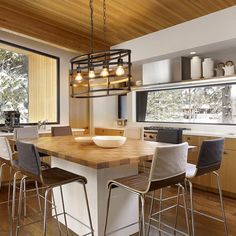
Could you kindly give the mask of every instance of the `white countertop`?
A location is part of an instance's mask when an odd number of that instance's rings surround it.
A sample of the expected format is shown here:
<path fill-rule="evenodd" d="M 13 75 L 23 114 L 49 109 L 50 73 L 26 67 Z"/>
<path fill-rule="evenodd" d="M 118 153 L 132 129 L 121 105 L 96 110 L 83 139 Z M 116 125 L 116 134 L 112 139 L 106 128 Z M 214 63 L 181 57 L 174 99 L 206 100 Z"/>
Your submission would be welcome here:
<path fill-rule="evenodd" d="M 184 130 L 183 133 L 185 135 L 189 135 L 204 136 L 220 137 L 229 138 L 236 138 L 236 133 L 218 132 L 201 131 L 191 130 Z"/>
<path fill-rule="evenodd" d="M 204 131 L 190 130 L 184 130 L 183 133 L 185 135 L 189 135 L 204 136 L 217 137 L 232 138 L 236 138 L 236 132 L 234 133 L 233 131 L 232 133 L 228 132 L 224 132 L 220 131 L 221 132 L 217 132 L 211 131 L 213 132 L 208 131 Z M 125 127 L 109 126 L 95 126 L 94 128 L 110 129 L 123 130 L 125 129 Z"/>
<path fill-rule="evenodd" d="M 44 129 L 46 130 L 42 129 L 39 129 L 39 134 L 46 134 L 51 133 L 51 129 Z M 4 132 L 0 132 L 0 137 L 4 137 L 11 136 L 13 135 L 12 131 L 11 133 Z M 86 130 L 84 129 L 76 128 L 72 128 L 72 131 L 75 132 L 83 132 Z"/>

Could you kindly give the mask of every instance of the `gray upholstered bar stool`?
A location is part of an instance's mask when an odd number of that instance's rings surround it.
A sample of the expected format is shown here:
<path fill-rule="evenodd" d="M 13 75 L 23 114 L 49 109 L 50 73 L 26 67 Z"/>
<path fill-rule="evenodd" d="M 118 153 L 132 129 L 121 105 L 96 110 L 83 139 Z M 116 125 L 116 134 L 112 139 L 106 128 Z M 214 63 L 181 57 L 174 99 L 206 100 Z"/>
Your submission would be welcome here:
<path fill-rule="evenodd" d="M 10 205 L 11 185 L 12 187 L 12 200 L 11 219 L 13 223 L 15 216 L 15 203 L 16 187 L 16 183 L 17 177 L 20 173 L 18 164 L 18 160 L 14 160 L 13 157 L 12 149 L 11 148 L 8 139 L 5 137 L 0 137 L 0 156 L 2 161 L 3 161 L 9 166 L 10 170 L 10 178 L 8 188 L 8 201 L 7 199 L 8 205 Z M 41 206 L 40 204 L 38 186 L 36 180 L 35 183 L 35 189 L 26 190 L 29 191 L 36 191 L 38 199 L 39 207 Z M 25 210 L 26 208 L 26 202 L 25 200 L 24 208 Z M 13 178 L 13 174 L 14 172 L 14 176 Z M 33 195 L 30 197 L 34 196 L 36 195 Z"/>
<path fill-rule="evenodd" d="M 51 135 L 54 136 L 65 136 L 72 135 L 72 130 L 70 126 L 60 126 L 56 127 L 51 127 Z"/>
<path fill-rule="evenodd" d="M 203 141 L 200 150 L 198 158 L 198 161 L 196 165 L 188 163 L 187 165 L 186 172 L 186 186 L 188 183 L 190 190 L 189 189 L 190 197 L 190 205 L 192 225 L 192 235 L 194 236 L 195 235 L 194 212 L 224 223 L 225 235 L 228 235 L 228 232 L 226 219 L 223 202 L 221 186 L 220 181 L 220 176 L 216 171 L 220 169 L 223 154 L 224 150 L 224 140 L 225 139 L 221 138 L 220 139 L 210 140 Z M 194 211 L 193 204 L 193 193 L 191 179 L 198 176 L 204 175 L 206 174 L 212 174 L 216 177 L 217 185 L 219 193 L 221 209 L 222 213 L 222 219 L 217 218 L 204 213 L 198 212 L 199 211 Z"/>
<path fill-rule="evenodd" d="M 23 187 L 24 179 L 28 177 L 40 183 L 45 190 L 44 199 L 43 227 L 43 235 L 45 236 L 47 231 L 47 207 L 48 203 L 51 203 L 55 211 L 55 215 L 50 217 L 57 217 L 63 214 L 68 236 L 69 233 L 67 225 L 67 220 L 66 215 L 71 216 L 65 212 L 65 208 L 63 195 L 62 186 L 73 182 L 77 182 L 83 185 L 83 189 L 85 196 L 86 203 L 88 214 L 89 226 L 86 225 L 89 231 L 84 235 L 94 235 L 93 230 L 88 200 L 86 188 L 87 180 L 85 177 L 72 173 L 62 169 L 56 168 L 52 168 L 44 170 L 41 170 L 40 165 L 40 159 L 39 154 L 37 150 L 33 144 L 17 141 L 16 144 L 18 152 L 19 164 L 19 168 L 21 172 L 24 176 L 21 180 L 20 187 L 19 205 L 18 212 L 18 216 L 16 234 L 17 236 L 19 233 L 20 223 L 21 211 L 21 207 Z M 63 213 L 57 213 L 53 192 L 52 190 L 57 187 L 61 188 L 60 189 Z M 50 190 L 52 193 L 52 203 L 49 199 L 49 194 Z M 59 223 L 58 225 L 60 230 Z"/>
<path fill-rule="evenodd" d="M 15 141 L 25 139 L 37 139 L 39 136 L 38 127 L 36 126 L 25 126 L 27 127 L 15 128 L 14 129 L 13 133 L 14 133 L 13 137 Z M 37 188 L 33 189 L 27 190 L 27 183 L 25 178 L 24 183 L 24 216 L 27 217 L 27 213 L 26 202 L 27 197 L 26 196 L 27 192 L 36 190 L 38 195 L 38 189 L 37 182 L 35 182 L 35 187 Z M 40 164 L 42 169 L 46 169 L 50 168 L 50 165 L 42 160 L 44 159 L 42 158 L 47 158 L 48 156 L 43 153 L 39 153 L 41 160 Z M 13 194 L 15 190 L 15 188 L 14 190 L 15 184 L 13 188 Z M 16 182 L 14 177 L 14 183 Z M 17 153 L 17 150 L 16 151 Z M 17 176 L 17 173 L 16 174 Z M 14 206 L 13 207 L 14 209 Z"/>
<path fill-rule="evenodd" d="M 145 194 L 152 191 L 153 192 L 152 197 L 147 234 L 148 236 L 151 221 L 156 221 L 155 216 L 168 209 L 164 209 L 158 212 L 153 213 L 153 206 L 155 190 L 157 190 L 168 186 L 177 184 L 182 190 L 183 196 L 183 200 L 185 207 L 185 212 L 187 228 L 187 235 L 189 235 L 189 227 L 188 222 L 187 209 L 185 195 L 185 190 L 181 183 L 184 182 L 187 159 L 188 147 L 188 143 L 183 143 L 181 144 L 159 147 L 158 146 L 154 155 L 149 176 L 144 175 L 140 174 L 138 175 L 121 178 L 109 181 L 108 185 L 109 193 L 108 192 L 107 210 L 105 226 L 104 235 L 109 235 L 119 230 L 125 228 L 123 227 L 118 229 L 112 232 L 106 233 L 107 229 L 109 209 L 110 204 L 111 190 L 116 187 L 122 188 L 130 192 L 138 195 L 141 201 L 141 214 L 140 235 L 145 236 L 144 206 L 145 202 Z M 171 227 L 176 233 L 175 227 Z M 163 232 L 159 227 L 159 231 Z M 161 222 L 159 222 L 160 227 Z"/>

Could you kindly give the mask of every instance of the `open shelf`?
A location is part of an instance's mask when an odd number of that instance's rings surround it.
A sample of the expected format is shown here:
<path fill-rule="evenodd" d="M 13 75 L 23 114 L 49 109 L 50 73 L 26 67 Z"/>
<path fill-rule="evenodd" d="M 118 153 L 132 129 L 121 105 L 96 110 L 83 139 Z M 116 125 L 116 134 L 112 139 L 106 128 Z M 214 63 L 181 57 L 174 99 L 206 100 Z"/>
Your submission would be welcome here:
<path fill-rule="evenodd" d="M 216 77 L 208 79 L 203 78 L 201 79 L 192 79 L 179 81 L 167 83 L 154 84 L 142 86 L 134 86 L 130 89 L 133 91 L 153 90 L 157 90 L 177 88 L 195 87 L 202 86 L 213 85 L 217 85 L 232 84 L 236 83 L 236 75 L 232 76 L 222 77 Z"/>

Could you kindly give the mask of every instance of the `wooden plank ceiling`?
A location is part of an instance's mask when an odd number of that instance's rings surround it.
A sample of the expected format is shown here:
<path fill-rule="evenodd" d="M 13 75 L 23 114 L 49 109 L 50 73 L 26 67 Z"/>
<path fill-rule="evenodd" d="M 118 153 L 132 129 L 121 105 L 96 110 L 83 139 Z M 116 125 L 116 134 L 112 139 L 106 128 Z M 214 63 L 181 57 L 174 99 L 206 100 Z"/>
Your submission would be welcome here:
<path fill-rule="evenodd" d="M 172 26 L 231 6 L 236 5 L 236 0 L 106 0 L 107 4 L 107 40 L 104 44 L 103 29 L 102 4 L 102 0 L 94 0 L 95 43 L 94 44 L 96 51 L 113 45 L 142 36 L 146 34 L 164 29 Z M 0 28 L 8 30 L 54 44 L 62 47 L 81 52 L 89 52 L 90 23 L 89 16 L 90 12 L 89 7 L 89 0 L 0 0 Z"/>

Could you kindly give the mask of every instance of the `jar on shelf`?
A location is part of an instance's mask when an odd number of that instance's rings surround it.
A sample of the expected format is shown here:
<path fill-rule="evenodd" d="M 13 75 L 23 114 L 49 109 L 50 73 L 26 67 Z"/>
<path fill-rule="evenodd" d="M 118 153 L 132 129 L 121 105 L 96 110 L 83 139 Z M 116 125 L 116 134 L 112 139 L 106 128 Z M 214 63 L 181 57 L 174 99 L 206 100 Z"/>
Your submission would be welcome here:
<path fill-rule="evenodd" d="M 197 56 L 194 56 L 191 60 L 191 78 L 193 79 L 197 79 L 201 78 L 202 73 L 200 72 L 202 72 L 201 69 L 201 58 Z"/>
<path fill-rule="evenodd" d="M 210 58 L 205 58 L 203 62 L 202 61 L 203 77 L 206 78 L 212 78 L 214 75 L 214 61 Z"/>

